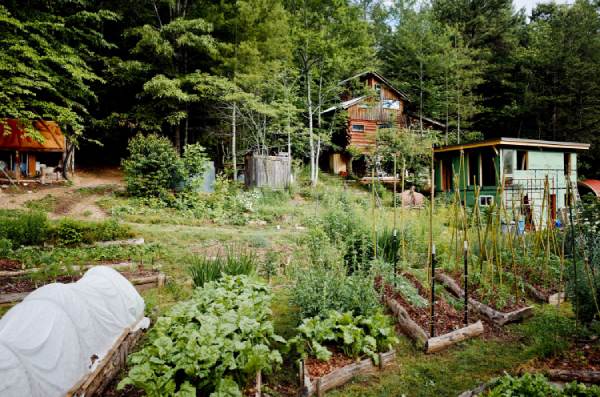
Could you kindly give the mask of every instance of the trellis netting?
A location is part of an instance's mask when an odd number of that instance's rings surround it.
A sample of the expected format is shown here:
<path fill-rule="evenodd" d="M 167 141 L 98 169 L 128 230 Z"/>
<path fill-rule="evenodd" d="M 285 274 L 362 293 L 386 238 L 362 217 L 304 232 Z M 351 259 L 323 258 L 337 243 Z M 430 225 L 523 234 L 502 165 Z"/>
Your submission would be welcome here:
<path fill-rule="evenodd" d="M 46 397 L 63 396 L 84 376 L 94 370 L 126 328 L 134 329 L 148 326 L 149 321 L 144 316 L 144 301 L 131 283 L 114 269 L 102 265 L 88 270 L 78 282 L 67 284 L 55 283 L 44 286 L 31 293 L 20 303 L 7 312 L 0 321 L 0 397 Z"/>

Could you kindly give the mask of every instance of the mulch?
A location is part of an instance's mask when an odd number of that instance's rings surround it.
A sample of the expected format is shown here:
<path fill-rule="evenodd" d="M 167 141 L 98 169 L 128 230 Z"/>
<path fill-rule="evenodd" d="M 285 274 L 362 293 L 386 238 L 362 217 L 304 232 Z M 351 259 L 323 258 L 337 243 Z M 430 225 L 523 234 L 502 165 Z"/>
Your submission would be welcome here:
<path fill-rule="evenodd" d="M 305 360 L 305 368 L 311 380 L 317 378 L 321 377 L 330 373 L 337 369 L 341 368 L 347 365 L 351 364 L 357 360 L 344 355 L 343 353 L 339 352 L 332 351 L 332 355 L 329 361 L 324 362 L 317 359 L 313 357 L 310 357 Z"/>
<path fill-rule="evenodd" d="M 22 270 L 23 266 L 19 261 L 10 259 L 2 258 L 0 258 L 0 271 L 15 271 Z"/>
<path fill-rule="evenodd" d="M 436 294 L 436 300 L 434 317 L 435 319 L 435 335 L 439 336 L 464 327 L 464 312 L 458 311 L 444 299 Z M 385 292 L 386 296 L 395 299 L 408 313 L 413 320 L 428 334 L 430 329 L 430 311 L 429 307 L 419 308 L 413 306 L 398 292 L 394 292 L 392 285 L 385 285 Z M 469 324 L 474 323 L 480 319 L 484 324 L 484 331 L 482 338 L 487 340 L 494 339 L 509 339 L 510 335 L 505 328 L 499 326 L 482 316 L 475 309 L 469 308 L 468 320 Z M 415 276 L 405 271 L 402 275 L 414 284 L 420 295 L 428 301 L 430 300 L 430 293 Z M 444 287 L 438 283 L 435 291 Z M 377 278 L 376 283 L 380 286 L 381 280 Z M 396 330 L 401 333 L 399 329 Z"/>
<path fill-rule="evenodd" d="M 478 290 L 476 285 L 471 284 L 469 287 L 469 297 L 487 305 L 496 310 L 503 313 L 507 313 L 529 306 L 527 301 L 523 295 L 519 296 L 518 300 L 513 299 L 511 303 L 506 305 L 502 307 L 497 307 L 495 300 L 489 301 L 489 300 L 484 302 L 484 298 Z M 456 281 L 459 286 L 463 287 L 463 274 L 456 272 L 446 273 L 449 275 Z M 496 286 L 492 286 L 492 295 L 494 295 L 497 290 Z"/>
<path fill-rule="evenodd" d="M 79 280 L 82 276 L 82 274 L 76 273 L 71 275 L 65 274 L 50 278 L 41 280 L 37 279 L 35 274 L 5 277 L 0 277 L 0 294 L 19 293 L 30 292 L 44 285 L 52 283 L 70 283 Z M 129 279 L 133 278 L 153 276 L 159 271 L 153 270 L 139 269 L 134 271 L 121 271 L 120 273 L 125 277 Z"/>
<path fill-rule="evenodd" d="M 570 349 L 557 356 L 538 362 L 539 366 L 545 368 L 571 370 L 585 370 L 600 371 L 600 345 L 597 340 L 596 342 L 586 343 L 577 343 Z"/>

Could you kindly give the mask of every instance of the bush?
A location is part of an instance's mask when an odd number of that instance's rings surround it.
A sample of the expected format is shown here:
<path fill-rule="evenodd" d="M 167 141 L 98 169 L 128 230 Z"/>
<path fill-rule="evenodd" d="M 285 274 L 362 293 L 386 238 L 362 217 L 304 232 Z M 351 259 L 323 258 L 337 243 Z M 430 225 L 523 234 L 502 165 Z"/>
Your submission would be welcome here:
<path fill-rule="evenodd" d="M 301 318 L 317 317 L 325 318 L 332 309 L 341 312 L 350 312 L 354 315 L 370 315 L 377 311 L 380 305 L 374 286 L 373 278 L 362 273 L 355 273 L 349 276 L 343 269 L 328 269 L 322 266 L 314 266 L 308 269 L 296 269 L 294 276 L 294 285 L 291 292 L 291 302 L 298 307 Z"/>
<path fill-rule="evenodd" d="M 115 220 L 111 220 L 100 222 L 86 222 L 68 218 L 64 218 L 53 228 L 53 240 L 58 244 L 64 246 L 71 246 L 85 243 L 88 244 L 98 241 L 108 241 L 122 239 L 132 237 L 132 233 L 130 228 L 120 224 Z"/>
<path fill-rule="evenodd" d="M 128 145 L 129 157 L 122 164 L 128 193 L 134 196 L 143 197 L 162 197 L 172 189 L 184 178 L 184 166 L 175 149 L 167 138 L 152 134 L 146 136 L 139 134 L 130 140 Z"/>
<path fill-rule="evenodd" d="M 12 252 L 13 245 L 11 240 L 4 238 L 0 238 L 0 257 L 4 258 L 10 255 Z"/>
<path fill-rule="evenodd" d="M 3 211 L 0 215 L 0 239 L 6 239 L 11 241 L 11 246 L 16 247 L 22 245 L 41 245 L 48 236 L 49 226 L 46 214 L 38 211 L 29 211 L 25 212 L 21 211 Z"/>

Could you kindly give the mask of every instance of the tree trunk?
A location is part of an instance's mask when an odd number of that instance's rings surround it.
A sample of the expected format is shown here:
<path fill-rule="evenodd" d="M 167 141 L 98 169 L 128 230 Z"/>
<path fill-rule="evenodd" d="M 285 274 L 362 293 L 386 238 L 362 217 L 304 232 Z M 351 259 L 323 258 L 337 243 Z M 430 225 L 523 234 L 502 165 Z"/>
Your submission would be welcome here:
<path fill-rule="evenodd" d="M 311 185 L 314 186 L 316 185 L 315 169 L 315 148 L 313 134 L 313 113 L 311 93 L 311 74 L 309 69 L 306 74 L 307 94 L 307 108 L 308 112 L 309 132 L 310 161 L 310 165 Z"/>
<path fill-rule="evenodd" d="M 236 142 L 236 104 L 234 101 L 232 111 L 232 154 L 233 176 L 233 180 L 236 181 L 237 179 L 237 165 Z"/>
<path fill-rule="evenodd" d="M 175 129 L 175 147 L 178 154 L 181 154 L 181 131 L 180 124 L 178 123 Z"/>

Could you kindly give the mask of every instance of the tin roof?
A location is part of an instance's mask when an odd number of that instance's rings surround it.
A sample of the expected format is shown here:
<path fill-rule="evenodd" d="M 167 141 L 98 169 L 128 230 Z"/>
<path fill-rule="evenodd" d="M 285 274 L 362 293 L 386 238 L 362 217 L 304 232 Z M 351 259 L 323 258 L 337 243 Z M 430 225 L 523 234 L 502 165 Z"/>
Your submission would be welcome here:
<path fill-rule="evenodd" d="M 39 142 L 27 136 L 22 124 L 18 120 L 10 119 L 0 124 L 0 150 L 17 150 L 27 152 L 27 151 L 62 152 L 65 150 L 65 138 L 61 131 L 59 126 L 55 122 L 49 121 L 38 121 L 34 122 L 34 127 L 41 135 L 44 139 L 43 142 Z"/>
<path fill-rule="evenodd" d="M 434 153 L 448 152 L 469 149 L 484 147 L 499 146 L 530 147 L 552 149 L 589 150 L 590 144 L 585 143 L 552 141 L 504 137 L 501 138 L 489 139 L 484 141 L 462 144 L 445 146 L 434 148 Z"/>
<path fill-rule="evenodd" d="M 578 181 L 578 185 L 583 186 L 591 190 L 598 197 L 600 197 L 600 180 L 590 179 L 585 179 L 587 180 Z"/>

